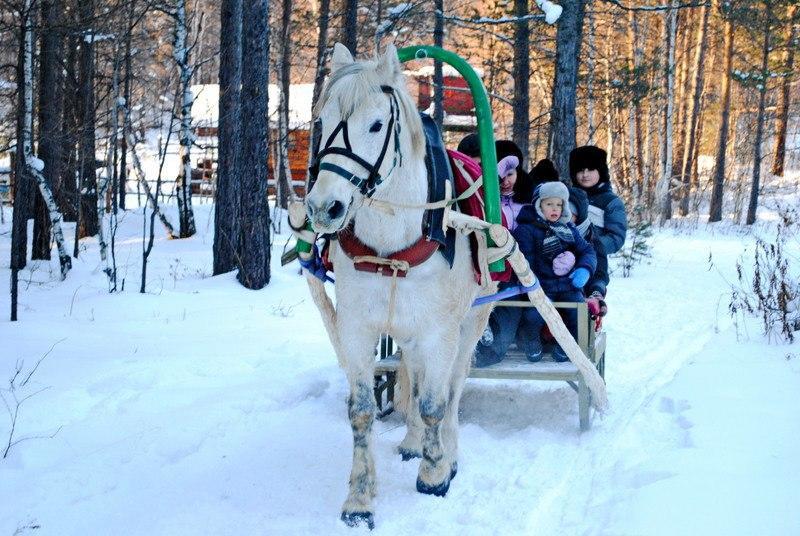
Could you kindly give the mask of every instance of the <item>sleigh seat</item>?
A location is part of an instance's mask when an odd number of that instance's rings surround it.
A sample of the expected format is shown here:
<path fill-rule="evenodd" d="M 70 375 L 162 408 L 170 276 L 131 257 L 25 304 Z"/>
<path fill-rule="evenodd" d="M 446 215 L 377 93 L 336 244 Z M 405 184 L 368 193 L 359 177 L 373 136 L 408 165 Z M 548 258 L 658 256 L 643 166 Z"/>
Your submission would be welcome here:
<path fill-rule="evenodd" d="M 502 362 L 483 368 L 472 367 L 468 377 L 475 379 L 565 381 L 577 394 L 580 431 L 590 430 L 592 420 L 591 397 L 590 391 L 575 365 L 570 362 L 555 362 L 550 354 L 546 354 L 540 362 L 530 363 L 522 352 L 512 345 Z M 394 410 L 394 401 L 396 374 L 400 363 L 401 352 L 394 350 L 392 340 L 388 338 L 381 341 L 375 369 L 375 395 L 379 410 L 379 418 L 388 415 Z M 586 303 L 562 302 L 553 302 L 557 309 L 577 309 L 578 319 L 578 333 L 575 340 L 603 378 L 605 370 L 606 336 L 605 332 L 594 332 L 594 320 L 590 317 Z M 496 306 L 532 307 L 532 303 L 525 301 L 500 301 Z"/>

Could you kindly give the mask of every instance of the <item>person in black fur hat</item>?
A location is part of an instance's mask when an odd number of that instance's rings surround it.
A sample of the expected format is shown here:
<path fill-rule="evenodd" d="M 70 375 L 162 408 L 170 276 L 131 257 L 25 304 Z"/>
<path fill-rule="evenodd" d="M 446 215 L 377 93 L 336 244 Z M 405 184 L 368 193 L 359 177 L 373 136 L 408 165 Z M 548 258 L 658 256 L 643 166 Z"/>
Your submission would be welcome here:
<path fill-rule="evenodd" d="M 625 208 L 623 202 L 613 191 L 610 181 L 606 152 L 595 146 L 588 145 L 576 148 L 570 154 L 570 174 L 574 185 L 587 193 L 589 205 L 589 219 L 592 223 L 592 242 L 597 254 L 597 269 L 589 282 L 584 289 L 589 299 L 597 301 L 602 315 L 606 312 L 605 296 L 609 280 L 607 256 L 618 251 L 624 245 L 627 229 L 627 221 Z"/>
<path fill-rule="evenodd" d="M 574 185 L 579 186 L 586 189 L 587 187 L 577 182 L 577 173 L 584 170 L 593 170 L 598 172 L 598 181 L 594 184 L 610 184 L 610 179 L 607 161 L 607 155 L 604 150 L 592 145 L 577 147 L 570 154 L 569 163 L 571 179 Z M 587 194 L 592 194 L 587 190 Z"/>
<path fill-rule="evenodd" d="M 457 147 L 457 151 L 473 158 L 480 163 L 480 147 L 479 138 L 476 133 L 471 133 L 464 137 L 459 143 Z"/>
<path fill-rule="evenodd" d="M 530 173 L 531 178 L 534 188 L 540 184 L 547 182 L 559 180 L 559 175 L 552 161 L 546 158 L 539 161 L 532 169 Z"/>

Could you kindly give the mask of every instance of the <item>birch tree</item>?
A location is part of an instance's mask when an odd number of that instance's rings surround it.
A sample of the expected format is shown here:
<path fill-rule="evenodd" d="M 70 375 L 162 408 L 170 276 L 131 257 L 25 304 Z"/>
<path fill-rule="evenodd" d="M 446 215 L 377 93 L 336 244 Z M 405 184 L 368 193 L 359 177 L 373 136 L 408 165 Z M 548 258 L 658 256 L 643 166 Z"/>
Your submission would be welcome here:
<path fill-rule="evenodd" d="M 196 234 L 196 229 L 192 205 L 191 179 L 192 175 L 191 158 L 191 151 L 194 141 L 194 134 L 192 130 L 192 107 L 194 99 L 191 89 L 191 82 L 195 66 L 190 63 L 190 57 L 194 44 L 189 44 L 189 29 L 186 8 L 186 0 L 177 0 L 173 14 L 174 22 L 174 34 L 173 57 L 178 70 L 180 81 L 180 125 L 179 136 L 181 169 L 176 186 L 176 193 L 179 217 L 179 238 L 185 238 Z"/>

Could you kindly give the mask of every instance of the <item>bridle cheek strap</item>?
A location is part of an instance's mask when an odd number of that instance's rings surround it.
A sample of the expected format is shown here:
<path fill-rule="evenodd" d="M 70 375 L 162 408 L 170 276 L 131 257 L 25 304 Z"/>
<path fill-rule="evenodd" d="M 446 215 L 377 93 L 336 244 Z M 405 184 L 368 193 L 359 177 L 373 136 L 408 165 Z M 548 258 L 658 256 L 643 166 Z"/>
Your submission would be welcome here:
<path fill-rule="evenodd" d="M 313 182 L 320 171 L 324 170 L 337 174 L 358 188 L 361 194 L 368 198 L 372 196 L 376 188 L 385 178 L 380 176 L 380 169 L 387 153 L 390 139 L 394 133 L 394 158 L 392 166 L 387 176 L 391 173 L 398 164 L 402 165 L 402 156 L 400 152 L 399 141 L 400 125 L 398 120 L 399 110 L 399 104 L 393 88 L 382 84 L 381 90 L 389 96 L 391 113 L 386 133 L 379 156 L 372 165 L 353 151 L 350 143 L 347 122 L 343 120 L 336 126 L 326 141 L 324 148 L 316 155 L 315 164 L 310 168 Z M 321 161 L 328 154 L 333 154 L 343 156 L 351 160 L 368 172 L 368 176 L 364 178 L 335 164 Z M 345 147 L 332 147 L 333 143 L 341 131 Z"/>

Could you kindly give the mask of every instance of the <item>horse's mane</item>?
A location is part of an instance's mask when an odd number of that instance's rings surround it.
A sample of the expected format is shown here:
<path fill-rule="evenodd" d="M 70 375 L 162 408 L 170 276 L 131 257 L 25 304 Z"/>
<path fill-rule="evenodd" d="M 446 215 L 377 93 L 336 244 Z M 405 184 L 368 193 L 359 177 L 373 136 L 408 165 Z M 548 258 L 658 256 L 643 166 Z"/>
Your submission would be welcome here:
<path fill-rule="evenodd" d="M 336 99 L 343 120 L 347 120 L 371 95 L 382 92 L 381 85 L 389 85 L 394 89 L 400 108 L 402 128 L 407 130 L 412 141 L 412 150 L 416 152 L 424 152 L 424 138 L 421 121 L 418 114 L 417 109 L 406 88 L 404 78 L 399 76 L 387 80 L 385 74 L 381 72 L 380 65 L 377 61 L 361 61 L 346 65 L 339 68 L 331 74 L 314 109 L 314 117 L 319 117 L 319 113 L 331 99 Z"/>

